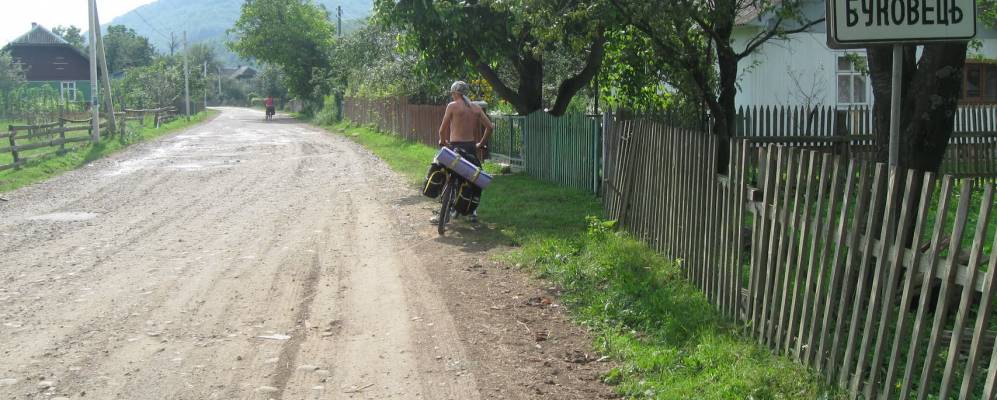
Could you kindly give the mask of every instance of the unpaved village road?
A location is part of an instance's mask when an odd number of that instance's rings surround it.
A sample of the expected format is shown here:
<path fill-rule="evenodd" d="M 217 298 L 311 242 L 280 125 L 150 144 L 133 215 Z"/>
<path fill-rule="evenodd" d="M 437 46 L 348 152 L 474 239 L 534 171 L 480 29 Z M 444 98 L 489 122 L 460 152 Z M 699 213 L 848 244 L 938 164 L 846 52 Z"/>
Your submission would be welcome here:
<path fill-rule="evenodd" d="M 265 123 L 259 111 L 225 108 L 217 118 L 185 132 L 140 145 L 52 180 L 3 195 L 0 215 L 0 399 L 369 399 L 594 398 L 607 391 L 598 383 L 599 366 L 572 348 L 586 349 L 589 339 L 556 313 L 522 305 L 533 289 L 518 273 L 472 253 L 451 237 L 440 240 L 427 220 L 431 206 L 380 161 L 351 141 L 287 119 Z M 534 343 L 533 331 L 553 332 L 545 343 Z M 451 252 L 464 258 L 445 259 Z"/>

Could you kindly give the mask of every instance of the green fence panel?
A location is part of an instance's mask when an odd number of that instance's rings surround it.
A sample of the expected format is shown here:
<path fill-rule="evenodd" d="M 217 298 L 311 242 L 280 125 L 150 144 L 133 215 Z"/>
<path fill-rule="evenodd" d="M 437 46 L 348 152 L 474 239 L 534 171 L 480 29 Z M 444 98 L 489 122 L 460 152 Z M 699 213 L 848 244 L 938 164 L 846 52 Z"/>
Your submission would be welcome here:
<path fill-rule="evenodd" d="M 526 117 L 523 130 L 523 162 L 526 173 L 539 179 L 560 185 L 598 194 L 600 181 L 601 126 L 598 118 L 579 114 L 555 117 L 543 112 L 536 112 Z"/>

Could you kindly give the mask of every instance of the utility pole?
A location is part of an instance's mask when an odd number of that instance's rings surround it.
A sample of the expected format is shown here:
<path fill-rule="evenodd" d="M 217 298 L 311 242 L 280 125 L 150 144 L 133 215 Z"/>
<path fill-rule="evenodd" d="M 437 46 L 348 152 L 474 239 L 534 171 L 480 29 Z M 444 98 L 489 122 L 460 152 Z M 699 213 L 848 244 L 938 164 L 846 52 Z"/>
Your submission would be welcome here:
<path fill-rule="evenodd" d="M 114 106 L 110 78 L 110 72 L 107 65 L 105 50 L 100 27 L 99 13 L 95 6 L 94 13 L 94 22 L 97 29 L 95 32 L 96 42 L 95 42 L 98 56 L 103 77 L 101 89 L 103 90 L 104 105 L 108 116 L 108 128 L 112 135 L 117 132 L 116 119 L 114 113 Z"/>
<path fill-rule="evenodd" d="M 95 0 L 88 0 L 89 18 L 89 27 L 90 35 L 89 40 L 90 84 L 91 100 L 90 98 L 91 114 L 91 141 L 94 143 L 99 143 L 100 136 L 99 127 L 100 122 L 99 117 L 99 104 L 97 90 L 98 86 L 97 79 L 97 59 L 96 40 L 95 38 L 98 34 L 99 28 L 95 23 L 95 9 L 96 7 Z"/>
<path fill-rule="evenodd" d="M 221 105 L 222 87 L 222 70 L 221 66 L 217 66 L 218 74 L 218 91 L 219 105 Z"/>
<path fill-rule="evenodd" d="M 183 33 L 183 60 L 184 66 L 185 92 L 185 111 L 188 121 L 190 117 L 190 106 L 189 85 L 190 69 L 189 71 L 187 48 L 187 39 L 186 30 Z"/>
<path fill-rule="evenodd" d="M 338 36 L 342 37 L 342 9 L 341 5 L 337 7 L 337 22 Z"/>
<path fill-rule="evenodd" d="M 340 87 L 335 89 L 336 115 L 336 120 L 341 122 L 343 115 L 343 93 L 345 85 L 345 78 L 341 78 Z M 337 33 L 340 38 L 342 37 L 342 7 L 340 4 L 337 8 Z"/>
<path fill-rule="evenodd" d="M 203 67 L 204 92 L 204 107 L 205 111 L 208 105 L 207 98 L 207 94 L 209 89 L 208 78 L 208 74 L 207 61 L 205 61 Z"/>

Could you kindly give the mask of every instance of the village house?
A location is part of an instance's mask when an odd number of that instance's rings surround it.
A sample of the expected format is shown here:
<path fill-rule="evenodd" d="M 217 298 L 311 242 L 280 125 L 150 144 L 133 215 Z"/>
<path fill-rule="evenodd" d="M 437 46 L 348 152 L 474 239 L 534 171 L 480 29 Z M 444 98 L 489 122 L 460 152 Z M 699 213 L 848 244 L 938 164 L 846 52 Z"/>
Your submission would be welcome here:
<path fill-rule="evenodd" d="M 89 71 L 89 58 L 62 38 L 40 25 L 33 23 L 31 30 L 5 46 L 4 50 L 9 51 L 14 61 L 23 67 L 29 87 L 50 87 L 56 91 L 65 103 L 86 103 L 90 97 L 91 91 Z"/>
<path fill-rule="evenodd" d="M 872 88 L 864 67 L 865 49 L 838 50 L 828 47 L 825 23 L 815 25 L 809 32 L 793 34 L 786 40 L 773 39 L 740 62 L 739 90 L 736 100 L 737 106 L 833 106 L 837 108 L 872 105 Z M 997 31 L 978 22 L 975 46 L 971 46 L 964 74 L 962 104 L 997 104 Z M 743 49 L 745 44 L 760 31 L 774 22 L 776 16 L 747 12 L 738 18 L 734 36 L 736 48 Z M 825 16 L 825 1 L 808 0 L 803 9 L 807 20 L 817 20 Z"/>

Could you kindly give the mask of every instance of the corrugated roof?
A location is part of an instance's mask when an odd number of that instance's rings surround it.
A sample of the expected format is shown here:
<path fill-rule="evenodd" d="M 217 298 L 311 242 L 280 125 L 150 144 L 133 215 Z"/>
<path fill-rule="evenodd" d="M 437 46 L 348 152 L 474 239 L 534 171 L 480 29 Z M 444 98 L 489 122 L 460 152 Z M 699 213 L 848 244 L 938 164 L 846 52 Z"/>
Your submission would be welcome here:
<path fill-rule="evenodd" d="M 34 23 L 32 29 L 28 32 L 14 40 L 9 44 L 49 44 L 70 45 L 67 41 L 40 25 Z"/>
<path fill-rule="evenodd" d="M 759 20 L 763 11 L 767 11 L 781 4 L 783 0 L 774 0 L 766 2 L 755 0 L 743 8 L 738 10 L 738 14 L 735 18 L 735 24 L 738 26 L 745 25 Z"/>

